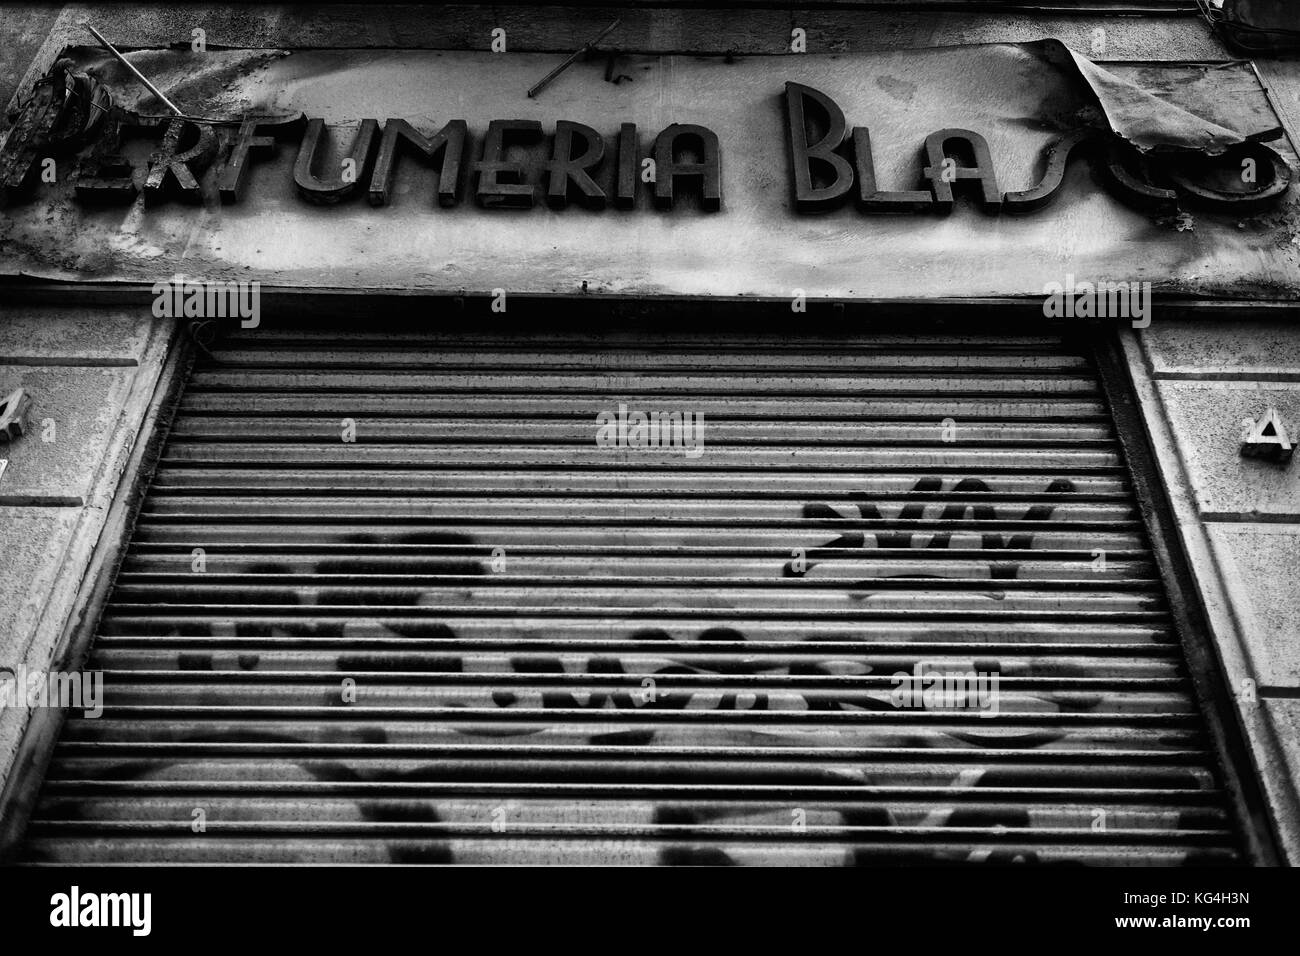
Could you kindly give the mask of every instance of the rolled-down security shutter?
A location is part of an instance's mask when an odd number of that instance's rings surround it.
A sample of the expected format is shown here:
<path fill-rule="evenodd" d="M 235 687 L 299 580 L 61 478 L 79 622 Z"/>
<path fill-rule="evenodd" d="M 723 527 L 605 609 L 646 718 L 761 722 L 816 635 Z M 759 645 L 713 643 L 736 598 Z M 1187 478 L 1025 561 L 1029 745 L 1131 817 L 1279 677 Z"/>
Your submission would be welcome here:
<path fill-rule="evenodd" d="M 508 337 L 259 330 L 228 335 L 193 372 L 88 663 L 105 674 L 107 705 L 98 720 L 72 715 L 53 756 L 25 849 L 28 860 L 604 863 L 812 863 L 1015 860 L 1156 863 L 1236 860 L 1240 848 L 1098 381 L 1087 355 L 1056 338 L 889 336 L 831 340 Z M 621 411 L 634 443 L 638 413 L 686 412 L 704 419 L 702 451 L 679 447 L 601 447 L 596 418 Z"/>

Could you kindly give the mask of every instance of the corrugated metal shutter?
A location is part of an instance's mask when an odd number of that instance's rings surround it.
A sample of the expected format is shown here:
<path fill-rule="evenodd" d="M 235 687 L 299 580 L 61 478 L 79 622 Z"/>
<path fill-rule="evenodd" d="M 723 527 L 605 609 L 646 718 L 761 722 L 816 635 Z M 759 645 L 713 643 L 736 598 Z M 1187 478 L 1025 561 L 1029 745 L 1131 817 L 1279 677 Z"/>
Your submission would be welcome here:
<path fill-rule="evenodd" d="M 904 335 L 826 339 L 459 336 L 262 330 L 232 333 L 195 367 L 89 662 L 105 672 L 108 705 L 101 719 L 70 718 L 54 755 L 28 837 L 27 858 L 66 861 L 868 862 L 1013 860 L 1166 863 L 1236 860 L 1240 848 L 1096 374 L 1086 354 L 1055 338 Z M 703 413 L 705 451 L 596 447 L 596 416 L 625 402 L 633 410 Z M 997 715 L 935 699 L 899 708 L 894 675 L 918 667 L 998 675 Z"/>

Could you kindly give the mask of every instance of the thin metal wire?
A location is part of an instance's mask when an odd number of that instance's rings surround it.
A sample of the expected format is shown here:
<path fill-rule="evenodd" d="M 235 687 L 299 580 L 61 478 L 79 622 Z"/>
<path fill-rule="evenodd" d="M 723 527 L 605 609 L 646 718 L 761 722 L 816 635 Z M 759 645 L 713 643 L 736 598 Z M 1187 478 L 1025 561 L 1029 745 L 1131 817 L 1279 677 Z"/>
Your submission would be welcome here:
<path fill-rule="evenodd" d="M 594 38 L 578 50 L 568 56 L 565 60 L 527 91 L 527 97 L 533 98 L 560 74 L 607 36 L 620 25 L 622 19 L 616 19 L 603 30 Z"/>
<path fill-rule="evenodd" d="M 82 25 L 124 66 L 152 93 L 177 116 L 184 116 L 183 111 L 178 107 L 167 97 L 114 47 L 100 32 L 86 21 Z"/>

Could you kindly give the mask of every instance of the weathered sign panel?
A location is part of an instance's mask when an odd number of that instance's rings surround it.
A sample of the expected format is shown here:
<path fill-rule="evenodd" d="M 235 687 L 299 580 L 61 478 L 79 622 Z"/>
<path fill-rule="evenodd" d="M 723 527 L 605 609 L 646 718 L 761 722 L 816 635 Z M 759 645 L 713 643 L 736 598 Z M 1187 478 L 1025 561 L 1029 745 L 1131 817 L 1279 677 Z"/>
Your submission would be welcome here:
<path fill-rule="evenodd" d="M 1295 190 L 1284 189 L 1295 158 L 1248 66 L 1062 66 L 1059 47 L 1002 44 L 847 56 L 816 55 L 740 58 L 620 57 L 615 64 L 580 63 L 532 100 L 525 91 L 554 65 L 552 57 L 528 54 L 344 51 L 141 51 L 131 59 L 197 122 L 172 118 L 115 63 L 89 48 L 69 51 L 68 73 L 94 76 L 133 119 L 112 137 L 99 130 L 78 153 L 55 157 L 46 183 L 27 162 L 27 187 L 10 191 L 0 235 L 4 272 L 51 278 L 152 283 L 174 276 L 317 287 L 404 287 L 473 292 L 668 294 L 781 297 L 965 297 L 1038 294 L 1069 275 L 1089 281 L 1150 281 L 1158 291 L 1273 297 L 1300 286 Z M 1200 171 L 1152 184 L 1121 155 L 1080 135 L 1113 130 L 1109 143 L 1177 154 L 1179 164 L 1217 162 L 1216 176 L 1258 162 L 1259 176 L 1226 203 Z M 1268 146 L 1237 144 L 1241 137 L 1272 139 Z M 16 150 L 12 134 L 5 151 L 12 172 Z"/>

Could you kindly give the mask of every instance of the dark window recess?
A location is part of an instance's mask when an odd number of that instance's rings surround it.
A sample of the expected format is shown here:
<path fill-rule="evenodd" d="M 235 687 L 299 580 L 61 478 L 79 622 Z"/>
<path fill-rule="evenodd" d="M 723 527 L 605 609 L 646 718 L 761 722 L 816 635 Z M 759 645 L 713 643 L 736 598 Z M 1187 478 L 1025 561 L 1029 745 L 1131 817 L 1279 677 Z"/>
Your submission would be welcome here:
<path fill-rule="evenodd" d="M 1057 338 L 905 335 L 793 341 L 775 337 L 439 337 L 411 332 L 292 332 L 264 328 L 219 340 L 193 371 L 88 662 L 105 673 L 107 705 L 100 720 L 71 715 L 54 752 L 23 851 L 28 860 L 566 863 L 1057 862 L 1172 864 L 1238 860 L 1241 847 L 1092 359 Z M 703 414 L 703 453 L 597 446 L 597 416 L 637 411 Z M 983 674 L 983 697 L 903 701 L 895 674 Z"/>

